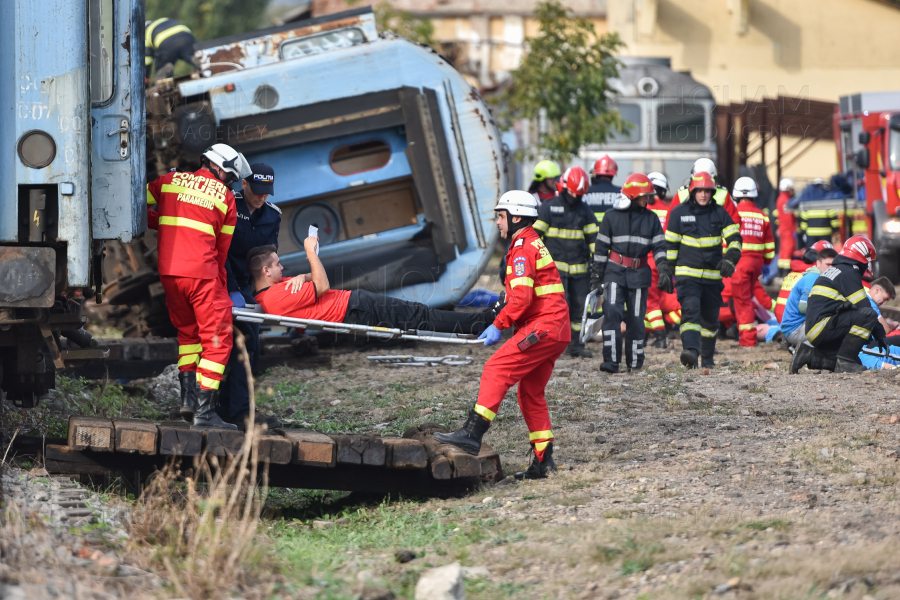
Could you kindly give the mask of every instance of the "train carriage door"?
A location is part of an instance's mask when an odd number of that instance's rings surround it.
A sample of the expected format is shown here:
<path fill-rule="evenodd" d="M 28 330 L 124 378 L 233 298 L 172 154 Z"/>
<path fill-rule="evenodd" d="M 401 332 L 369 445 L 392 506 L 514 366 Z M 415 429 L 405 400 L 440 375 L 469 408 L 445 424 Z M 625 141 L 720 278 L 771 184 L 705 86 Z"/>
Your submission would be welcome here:
<path fill-rule="evenodd" d="M 91 116 L 91 193 L 92 237 L 99 240 L 120 239 L 125 242 L 146 229 L 146 187 L 144 129 L 145 118 L 143 70 L 144 54 L 144 0 L 89 0 L 89 40 Z"/>

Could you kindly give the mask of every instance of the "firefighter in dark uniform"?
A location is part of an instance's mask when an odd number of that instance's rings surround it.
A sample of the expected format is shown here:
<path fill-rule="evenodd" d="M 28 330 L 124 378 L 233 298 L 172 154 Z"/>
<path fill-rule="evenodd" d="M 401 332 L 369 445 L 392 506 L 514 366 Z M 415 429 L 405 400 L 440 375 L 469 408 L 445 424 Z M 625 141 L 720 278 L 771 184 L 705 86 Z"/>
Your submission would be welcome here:
<path fill-rule="evenodd" d="M 617 175 L 617 163 L 606 154 L 594 162 L 592 181 L 583 200 L 593 211 L 598 224 L 602 222 L 605 212 L 613 206 L 619 197 L 621 189 L 612 183 L 613 178 Z"/>
<path fill-rule="evenodd" d="M 736 205 L 731 196 L 727 188 L 720 185 L 716 185 L 713 195 L 714 202 L 725 209 L 735 223 L 739 223 L 740 220 Z M 701 158 L 696 160 L 692 168 L 691 173 L 692 178 L 703 172 L 708 173 L 713 181 L 716 182 L 717 172 L 715 164 L 711 159 L 705 158 Z M 670 206 L 669 213 L 679 204 L 687 201 L 690 195 L 690 184 L 678 189 Z"/>
<path fill-rule="evenodd" d="M 622 342 L 621 323 L 625 321 L 625 357 L 628 370 L 640 370 L 644 360 L 645 318 L 648 292 L 652 277 L 647 257 L 652 253 L 659 273 L 658 287 L 671 293 L 673 285 L 671 269 L 666 258 L 665 236 L 658 216 L 646 207 L 656 191 L 647 175 L 636 173 L 630 175 L 624 182 L 622 195 L 612 211 L 607 211 L 598 233 L 591 275 L 592 289 L 603 289 L 604 306 L 603 337 L 603 362 L 599 369 L 609 373 L 617 373 L 622 355 Z"/>
<path fill-rule="evenodd" d="M 680 330 L 683 349 L 680 358 L 682 364 L 689 368 L 696 368 L 699 355 L 705 368 L 714 366 L 713 358 L 723 286 L 722 277 L 732 277 L 741 255 L 740 225 L 734 222 L 726 210 L 712 200 L 717 187 L 711 176 L 704 171 L 692 177 L 688 201 L 678 205 L 670 212 L 665 235 L 667 246 L 667 260 L 675 265 L 675 277 L 677 281 L 677 295 L 682 311 Z M 726 248 L 723 256 L 723 240 Z"/>
<path fill-rule="evenodd" d="M 243 190 L 235 193 L 237 217 L 236 227 L 226 261 L 227 285 L 228 292 L 234 306 L 242 307 L 247 303 L 254 303 L 251 276 L 246 263 L 247 253 L 253 248 L 265 245 L 278 245 L 278 238 L 281 222 L 281 209 L 268 201 L 268 197 L 274 194 L 274 170 L 268 164 L 257 163 L 250 165 L 251 175 L 241 181 Z M 243 427 L 249 412 L 249 390 L 245 367 L 240 359 L 237 351 L 233 351 L 229 359 L 227 375 L 220 391 L 220 401 L 217 411 L 224 421 Z M 235 326 L 243 333 L 251 368 L 255 368 L 260 356 L 260 329 L 258 324 L 235 322 Z M 276 418 L 256 415 L 256 423 L 266 423 L 270 429 L 280 426 Z"/>
<path fill-rule="evenodd" d="M 839 373 L 854 373 L 867 370 L 859 361 L 859 353 L 870 337 L 874 337 L 882 351 L 889 351 L 885 331 L 879 320 L 862 283 L 864 274 L 876 257 L 875 247 L 869 239 L 862 235 L 854 235 L 847 240 L 829 268 L 818 277 L 810 292 L 807 303 L 805 329 L 808 340 L 799 346 L 792 361 L 790 372 L 795 373 L 804 366 L 814 369 L 823 369 Z"/>
<path fill-rule="evenodd" d="M 591 358 L 593 354 L 585 349 L 580 337 L 585 299 L 590 290 L 589 268 L 598 226 L 591 209 L 581 200 L 588 188 L 588 176 L 581 167 L 575 166 L 566 170 L 558 184 L 559 195 L 541 204 L 537 221 L 533 225 L 534 230 L 543 238 L 560 274 L 569 308 L 572 339 L 567 350 L 568 354 L 576 357 Z"/>
<path fill-rule="evenodd" d="M 154 61 L 156 65 L 156 72 L 155 79 L 158 80 L 172 77 L 174 73 L 174 64 L 180 59 L 199 70 L 200 66 L 194 55 L 195 38 L 188 27 L 175 20 L 164 18 L 145 22 L 145 77 L 148 84 Z"/>
<path fill-rule="evenodd" d="M 840 230 L 840 219 L 837 210 L 833 208 L 829 209 L 808 208 L 815 203 L 808 203 L 804 209 L 800 213 L 799 217 L 800 223 L 799 227 L 803 241 L 803 246 L 810 249 L 816 242 L 824 240 L 830 242 L 832 241 L 832 236 Z"/>

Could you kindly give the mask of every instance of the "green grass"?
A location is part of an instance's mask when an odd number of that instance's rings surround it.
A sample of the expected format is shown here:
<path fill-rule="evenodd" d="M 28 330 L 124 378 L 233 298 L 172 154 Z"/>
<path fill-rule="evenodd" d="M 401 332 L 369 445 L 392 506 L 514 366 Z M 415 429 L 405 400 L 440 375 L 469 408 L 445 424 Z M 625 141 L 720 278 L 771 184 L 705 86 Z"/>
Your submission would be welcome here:
<path fill-rule="evenodd" d="M 785 531 L 791 528 L 791 523 L 788 521 L 780 519 L 770 519 L 768 520 L 756 521 L 748 522 L 743 524 L 744 527 L 758 531 L 764 531 L 767 529 L 771 528 L 778 531 Z"/>
<path fill-rule="evenodd" d="M 625 535 L 621 544 L 613 546 L 609 545 L 598 546 L 591 555 L 593 559 L 602 564 L 611 564 L 621 559 L 619 570 L 621 575 L 626 576 L 645 571 L 651 568 L 655 563 L 655 555 L 663 551 L 662 545 L 657 542 L 647 543 L 640 542 L 633 535 Z"/>

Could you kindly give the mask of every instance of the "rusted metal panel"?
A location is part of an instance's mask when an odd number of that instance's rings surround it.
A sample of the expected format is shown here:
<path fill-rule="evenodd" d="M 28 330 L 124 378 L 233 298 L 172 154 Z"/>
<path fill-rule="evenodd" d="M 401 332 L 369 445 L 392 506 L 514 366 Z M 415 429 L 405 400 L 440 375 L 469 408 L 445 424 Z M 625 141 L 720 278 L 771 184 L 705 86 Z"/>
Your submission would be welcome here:
<path fill-rule="evenodd" d="M 53 305 L 55 285 L 56 251 L 51 248 L 29 247 L 0 247 L 0 307 L 41 307 L 48 308 Z"/>

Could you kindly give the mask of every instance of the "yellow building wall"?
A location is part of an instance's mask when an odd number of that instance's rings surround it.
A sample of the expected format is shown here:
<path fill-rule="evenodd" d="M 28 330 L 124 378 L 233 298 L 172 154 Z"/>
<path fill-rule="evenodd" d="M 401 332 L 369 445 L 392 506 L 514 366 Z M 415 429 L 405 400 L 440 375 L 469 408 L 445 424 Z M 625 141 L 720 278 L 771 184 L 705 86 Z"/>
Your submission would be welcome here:
<path fill-rule="evenodd" d="M 619 32 L 626 45 L 623 55 L 671 57 L 674 70 L 690 70 L 695 78 L 710 87 L 719 104 L 787 95 L 834 102 L 843 95 L 861 92 L 897 88 L 900 77 L 900 10 L 874 0 L 607 0 L 607 20 L 609 29 Z M 801 180 L 827 176 L 837 170 L 833 143 L 820 142 L 782 173 Z M 767 163 L 775 159 L 775 140 L 767 146 Z M 782 138 L 783 149 L 793 143 L 792 138 Z M 770 180 L 775 180 L 774 166 L 770 171 Z M 759 162 L 758 153 L 750 161 Z"/>

